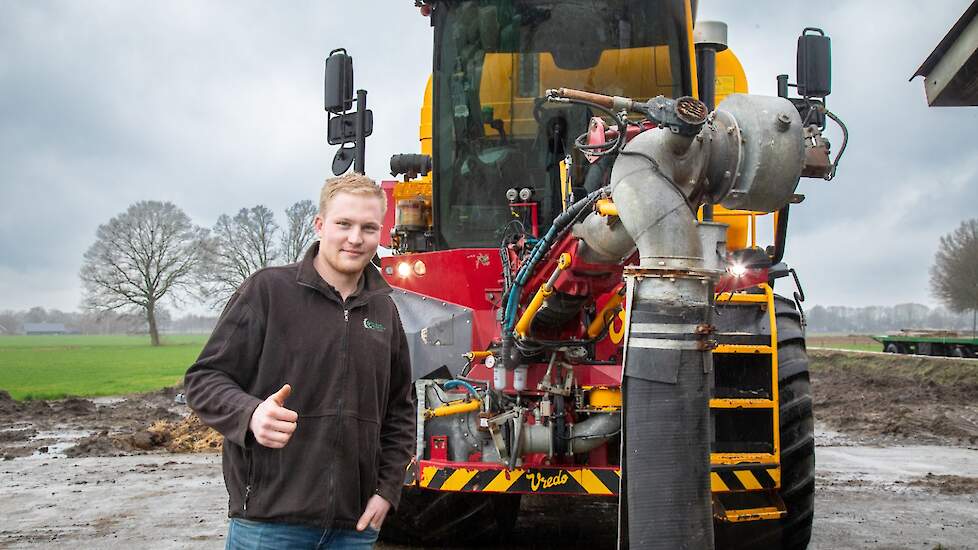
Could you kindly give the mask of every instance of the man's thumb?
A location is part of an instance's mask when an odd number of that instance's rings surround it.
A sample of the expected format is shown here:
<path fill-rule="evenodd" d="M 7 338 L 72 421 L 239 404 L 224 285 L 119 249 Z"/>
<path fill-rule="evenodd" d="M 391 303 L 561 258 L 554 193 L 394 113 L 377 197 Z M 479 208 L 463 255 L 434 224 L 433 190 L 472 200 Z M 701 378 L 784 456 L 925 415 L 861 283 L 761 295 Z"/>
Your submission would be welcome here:
<path fill-rule="evenodd" d="M 275 402 L 280 406 L 284 406 L 286 399 L 290 396 L 291 392 L 291 387 L 289 384 L 285 384 L 280 390 L 270 396 L 269 399 L 271 399 Z"/>

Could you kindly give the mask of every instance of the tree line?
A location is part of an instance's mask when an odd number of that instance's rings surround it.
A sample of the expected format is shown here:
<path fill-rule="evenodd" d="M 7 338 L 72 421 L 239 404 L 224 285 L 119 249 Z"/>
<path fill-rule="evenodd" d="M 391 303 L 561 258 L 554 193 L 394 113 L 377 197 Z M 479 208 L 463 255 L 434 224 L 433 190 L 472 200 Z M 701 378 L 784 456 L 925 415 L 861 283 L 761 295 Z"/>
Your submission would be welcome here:
<path fill-rule="evenodd" d="M 54 308 L 33 307 L 28 310 L 8 310 L 0 311 L 0 334 L 23 334 L 27 325 L 40 323 L 59 324 L 64 326 L 68 332 L 83 334 L 146 334 L 148 329 L 145 316 L 141 313 L 122 312 L 74 311 L 64 311 Z M 210 333 L 217 321 L 217 316 L 189 314 L 175 318 L 167 308 L 158 308 L 156 312 L 158 325 L 161 331 L 176 333 Z"/>
<path fill-rule="evenodd" d="M 247 277 L 258 270 L 271 265 L 297 262 L 315 237 L 313 223 L 318 207 L 312 200 L 302 200 L 285 209 L 285 227 L 280 226 L 271 210 L 262 205 L 241 209 L 234 215 L 222 214 L 211 229 L 196 226 L 182 210 L 171 202 L 139 201 L 98 228 L 95 241 L 85 253 L 80 275 L 84 289 L 83 310 L 90 312 L 119 312 L 142 316 L 153 345 L 159 345 L 159 311 L 164 302 L 180 306 L 192 300 L 219 308 Z"/>
<path fill-rule="evenodd" d="M 841 306 L 816 306 L 806 309 L 807 330 L 811 333 L 878 334 L 905 329 L 932 329 L 951 330 L 968 332 L 972 327 L 972 319 L 970 314 L 966 312 L 955 313 L 943 307 L 931 308 L 921 304 L 906 303 L 892 306 L 867 306 L 863 307 Z"/>
<path fill-rule="evenodd" d="M 221 306 L 246 278 L 259 269 L 272 265 L 296 262 L 315 237 L 313 222 L 319 207 L 309 200 L 303 200 L 286 209 L 284 230 L 275 220 L 274 212 L 262 205 L 241 209 L 234 215 L 222 214 L 211 229 L 195 226 L 185 213 L 171 202 L 139 201 L 98 228 L 95 241 L 85 253 L 80 275 L 84 288 L 84 310 L 91 312 L 118 312 L 143 316 L 153 345 L 159 345 L 159 310 L 164 299 L 178 306 L 190 299 L 200 300 L 216 308 Z M 908 328 L 966 328 L 965 312 L 971 311 L 972 331 L 978 327 L 978 219 L 964 221 L 954 232 L 941 238 L 931 271 L 931 292 L 947 307 L 933 310 L 918 304 L 905 304 L 889 307 L 854 308 L 842 306 L 812 308 L 808 316 L 809 329 L 820 332 L 875 332 Z"/>

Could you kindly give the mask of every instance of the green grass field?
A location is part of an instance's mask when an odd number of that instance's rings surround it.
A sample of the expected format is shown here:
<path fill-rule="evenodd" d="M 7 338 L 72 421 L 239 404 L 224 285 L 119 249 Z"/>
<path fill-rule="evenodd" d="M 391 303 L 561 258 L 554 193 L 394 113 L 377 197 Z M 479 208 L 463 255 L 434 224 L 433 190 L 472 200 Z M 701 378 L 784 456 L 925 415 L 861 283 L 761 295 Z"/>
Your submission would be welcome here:
<path fill-rule="evenodd" d="M 8 391 L 14 399 L 55 399 L 70 395 L 85 397 L 117 395 L 154 390 L 178 384 L 188 367 L 195 360 L 207 339 L 207 335 L 167 335 L 162 338 L 163 345 L 156 348 L 150 346 L 148 336 L 100 335 L 53 335 L 49 336 L 0 336 L 0 389 Z"/>
<path fill-rule="evenodd" d="M 882 345 L 868 336 L 860 335 L 809 335 L 807 338 L 807 346 L 812 347 L 859 351 L 871 351 L 882 352 Z"/>

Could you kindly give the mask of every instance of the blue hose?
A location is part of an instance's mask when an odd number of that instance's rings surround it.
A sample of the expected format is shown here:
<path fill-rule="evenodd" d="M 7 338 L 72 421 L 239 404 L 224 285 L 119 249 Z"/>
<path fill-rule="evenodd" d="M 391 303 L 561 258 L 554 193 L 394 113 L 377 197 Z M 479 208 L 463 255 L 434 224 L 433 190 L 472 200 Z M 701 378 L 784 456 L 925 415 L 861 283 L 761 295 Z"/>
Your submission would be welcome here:
<path fill-rule="evenodd" d="M 449 380 L 442 385 L 446 389 L 450 389 L 461 386 L 467 389 L 476 399 L 481 399 L 476 389 L 472 385 L 465 381 L 459 380 Z"/>
<path fill-rule="evenodd" d="M 504 335 L 513 330 L 520 295 L 532 272 L 536 265 L 546 254 L 552 245 L 555 238 L 574 221 L 580 212 L 595 201 L 603 193 L 609 188 L 605 187 L 594 191 L 573 205 L 557 217 L 547 233 L 537 241 L 530 255 L 529 261 L 524 264 L 518 272 L 506 301 L 502 325 Z"/>

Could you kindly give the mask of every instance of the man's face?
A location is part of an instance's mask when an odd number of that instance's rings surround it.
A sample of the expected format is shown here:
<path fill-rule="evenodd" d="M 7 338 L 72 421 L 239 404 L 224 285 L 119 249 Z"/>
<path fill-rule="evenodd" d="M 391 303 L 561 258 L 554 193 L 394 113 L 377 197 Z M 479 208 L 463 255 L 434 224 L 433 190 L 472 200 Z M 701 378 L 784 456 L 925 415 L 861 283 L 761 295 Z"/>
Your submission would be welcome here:
<path fill-rule="evenodd" d="M 358 276 L 374 256 L 379 244 L 383 219 L 382 204 L 379 198 L 340 192 L 328 204 L 325 211 L 315 217 L 315 227 L 320 239 L 319 255 L 325 264 L 326 268 L 344 275 Z"/>

